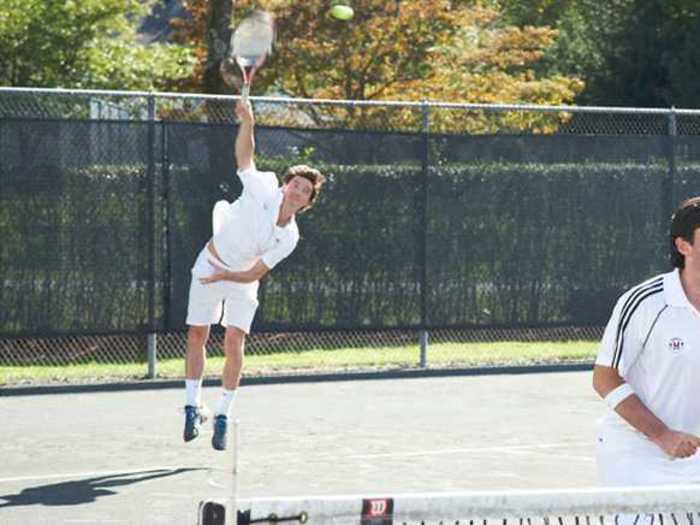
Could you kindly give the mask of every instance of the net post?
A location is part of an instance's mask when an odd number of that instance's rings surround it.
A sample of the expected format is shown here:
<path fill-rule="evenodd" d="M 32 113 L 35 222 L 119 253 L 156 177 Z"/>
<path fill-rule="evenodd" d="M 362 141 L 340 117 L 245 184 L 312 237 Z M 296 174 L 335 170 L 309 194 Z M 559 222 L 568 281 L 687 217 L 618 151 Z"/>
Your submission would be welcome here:
<path fill-rule="evenodd" d="M 234 418 L 232 431 L 233 444 L 232 448 L 234 457 L 231 474 L 233 477 L 231 486 L 230 503 L 229 507 L 230 511 L 227 515 L 227 520 L 226 525 L 238 525 L 242 521 L 238 515 L 238 486 L 239 464 L 240 436 L 240 420 Z"/>

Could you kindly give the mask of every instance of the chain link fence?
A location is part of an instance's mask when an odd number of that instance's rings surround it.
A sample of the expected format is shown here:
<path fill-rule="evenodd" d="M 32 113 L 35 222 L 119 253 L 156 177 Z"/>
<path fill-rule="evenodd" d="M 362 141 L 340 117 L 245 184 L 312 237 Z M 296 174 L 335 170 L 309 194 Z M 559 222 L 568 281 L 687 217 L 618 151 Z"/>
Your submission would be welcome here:
<path fill-rule="evenodd" d="M 281 173 L 291 164 L 312 163 L 330 176 L 318 207 L 299 218 L 302 240 L 293 255 L 261 283 L 259 311 L 247 347 L 247 374 L 300 373 L 414 367 L 459 367 L 498 363 L 590 360 L 615 298 L 627 287 L 666 268 L 667 218 L 681 198 L 700 193 L 700 111 L 324 101 L 256 98 L 258 167 Z M 0 247 L 0 382 L 30 379 L 42 373 L 65 377 L 67 364 L 86 376 L 181 376 L 189 267 L 211 232 L 210 209 L 218 199 L 234 200 L 241 188 L 235 174 L 233 97 L 0 88 L 0 231 L 5 241 Z M 214 330 L 210 347 L 210 373 L 221 367 L 222 332 Z"/>
<path fill-rule="evenodd" d="M 602 327 L 559 326 L 534 328 L 504 327 L 437 328 L 424 331 L 413 328 L 377 330 L 359 330 L 283 332 L 255 332 L 246 341 L 245 377 L 258 377 L 356 373 L 428 368 L 437 369 L 458 369 L 504 365 L 560 364 L 590 362 L 596 349 L 596 342 L 602 335 Z M 3 338 L 0 342 L 2 380 L 6 383 L 41 382 L 135 380 L 151 377 L 184 377 L 184 351 L 187 336 L 181 332 L 157 334 L 157 359 L 150 363 L 147 351 L 150 336 L 141 334 Z M 223 372 L 223 330 L 213 330 L 207 348 L 207 375 L 218 376 Z M 429 333 L 429 341 L 420 342 Z"/>

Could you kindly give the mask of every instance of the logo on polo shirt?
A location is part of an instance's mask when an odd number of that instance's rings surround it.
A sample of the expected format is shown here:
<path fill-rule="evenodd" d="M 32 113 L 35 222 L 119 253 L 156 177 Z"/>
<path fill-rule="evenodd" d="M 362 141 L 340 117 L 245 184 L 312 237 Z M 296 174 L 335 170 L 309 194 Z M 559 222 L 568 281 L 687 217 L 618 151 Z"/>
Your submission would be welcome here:
<path fill-rule="evenodd" d="M 674 353 L 678 353 L 682 351 L 685 345 L 684 341 L 681 338 L 675 337 L 669 341 L 668 346 L 669 350 Z"/>

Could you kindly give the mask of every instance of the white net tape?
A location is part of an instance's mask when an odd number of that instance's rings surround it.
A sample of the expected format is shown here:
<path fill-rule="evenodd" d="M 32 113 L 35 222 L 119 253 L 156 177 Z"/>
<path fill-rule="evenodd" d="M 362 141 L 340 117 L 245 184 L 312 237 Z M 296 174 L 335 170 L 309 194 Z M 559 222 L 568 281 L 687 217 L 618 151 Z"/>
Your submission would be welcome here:
<path fill-rule="evenodd" d="M 418 523 L 467 524 L 545 524 L 554 525 L 563 524 L 582 525 L 607 524 L 628 525 L 700 525 L 700 486 L 652 486 L 654 487 L 543 491 L 460 492 L 365 496 L 344 496 L 281 498 L 258 498 L 238 501 L 239 524 L 256 523 L 364 524 L 379 525 Z"/>

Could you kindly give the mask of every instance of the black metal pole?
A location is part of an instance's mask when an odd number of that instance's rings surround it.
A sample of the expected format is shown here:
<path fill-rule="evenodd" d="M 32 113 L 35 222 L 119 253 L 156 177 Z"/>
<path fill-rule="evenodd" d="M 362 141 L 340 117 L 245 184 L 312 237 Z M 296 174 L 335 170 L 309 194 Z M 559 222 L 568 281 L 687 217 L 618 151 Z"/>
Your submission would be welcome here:
<path fill-rule="evenodd" d="M 676 163 L 676 149 L 677 123 L 676 118 L 675 109 L 673 106 L 668 115 L 667 153 L 668 165 L 668 173 L 663 185 L 661 198 L 663 199 L 661 205 L 662 212 L 664 216 L 661 222 L 663 229 L 663 238 L 666 239 L 668 234 L 668 224 L 672 213 L 675 207 L 674 198 L 674 191 L 677 168 Z"/>
<path fill-rule="evenodd" d="M 155 127 L 155 96 L 150 95 L 147 102 L 148 112 L 147 143 L 147 197 L 146 201 L 147 213 L 146 229 L 147 233 L 148 275 L 148 314 L 147 345 L 148 377 L 153 378 L 157 375 L 156 366 L 156 263 L 155 259 L 157 251 L 157 229 L 156 211 L 157 207 L 156 190 L 155 151 L 156 146 Z"/>
<path fill-rule="evenodd" d="M 163 253 L 162 260 L 164 265 L 163 272 L 163 326 L 166 331 L 170 330 L 171 287 L 172 271 L 171 248 L 171 234 L 170 230 L 171 218 L 170 185 L 169 154 L 168 149 L 167 130 L 166 123 L 161 123 L 161 160 L 162 182 L 162 194 L 164 210 L 164 220 L 162 236 L 162 244 Z"/>
<path fill-rule="evenodd" d="M 419 365 L 422 369 L 427 366 L 428 339 L 427 327 L 428 323 L 428 279 L 427 256 L 428 248 L 427 244 L 428 238 L 428 197 L 429 186 L 428 181 L 430 157 L 430 144 L 429 140 L 430 128 L 430 108 L 425 102 L 422 106 L 422 140 L 421 163 L 421 183 L 419 187 L 421 192 L 419 250 L 419 259 L 421 264 L 420 275 L 420 319 L 421 327 L 419 335 L 420 357 Z"/>

